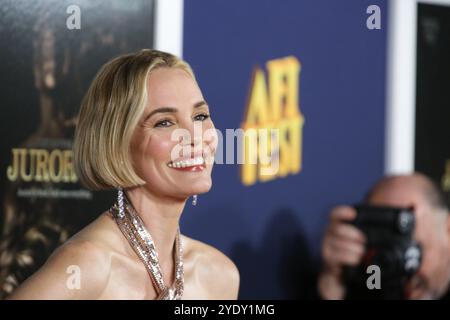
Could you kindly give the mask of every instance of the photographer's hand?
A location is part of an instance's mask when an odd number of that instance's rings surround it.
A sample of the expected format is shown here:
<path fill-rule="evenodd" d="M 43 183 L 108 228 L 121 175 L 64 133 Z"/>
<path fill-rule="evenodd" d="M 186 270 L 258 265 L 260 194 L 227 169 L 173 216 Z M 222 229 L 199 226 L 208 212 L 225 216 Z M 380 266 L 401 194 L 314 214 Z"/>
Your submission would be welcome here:
<path fill-rule="evenodd" d="M 319 277 L 318 286 L 319 292 L 322 298 L 327 299 L 343 299 L 345 296 L 345 286 L 342 280 L 342 271 L 344 265 L 351 266 L 355 266 L 359 264 L 364 253 L 364 245 L 366 240 L 364 234 L 358 229 L 348 223 L 356 218 L 356 212 L 354 208 L 346 206 L 341 206 L 333 209 L 330 216 L 330 223 L 325 233 L 322 246 L 323 269 Z"/>

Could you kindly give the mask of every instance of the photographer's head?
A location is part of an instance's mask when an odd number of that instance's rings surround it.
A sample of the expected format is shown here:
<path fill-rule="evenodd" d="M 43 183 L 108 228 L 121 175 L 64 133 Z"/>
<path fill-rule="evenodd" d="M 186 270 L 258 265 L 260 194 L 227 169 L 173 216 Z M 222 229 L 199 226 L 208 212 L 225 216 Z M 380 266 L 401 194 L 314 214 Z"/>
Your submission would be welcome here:
<path fill-rule="evenodd" d="M 415 239 L 419 242 L 423 249 L 423 255 L 422 264 L 418 272 L 409 283 L 407 293 L 409 299 L 436 299 L 442 296 L 448 290 L 450 278 L 450 226 L 449 209 L 439 188 L 426 176 L 417 173 L 410 175 L 386 177 L 376 184 L 368 194 L 366 199 L 369 204 L 398 207 L 413 207 L 416 219 Z"/>

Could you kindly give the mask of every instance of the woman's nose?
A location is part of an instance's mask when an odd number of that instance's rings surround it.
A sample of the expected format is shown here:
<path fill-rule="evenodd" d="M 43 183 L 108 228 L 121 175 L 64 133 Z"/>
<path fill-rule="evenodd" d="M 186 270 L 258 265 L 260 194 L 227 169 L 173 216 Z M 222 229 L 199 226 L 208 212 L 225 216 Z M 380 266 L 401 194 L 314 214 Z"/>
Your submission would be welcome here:
<path fill-rule="evenodd" d="M 179 142 L 183 145 L 189 145 L 194 146 L 199 145 L 203 142 L 202 141 L 203 132 L 201 124 L 195 123 L 193 125 L 188 128 L 183 128 L 183 132 L 180 136 L 180 138 Z"/>

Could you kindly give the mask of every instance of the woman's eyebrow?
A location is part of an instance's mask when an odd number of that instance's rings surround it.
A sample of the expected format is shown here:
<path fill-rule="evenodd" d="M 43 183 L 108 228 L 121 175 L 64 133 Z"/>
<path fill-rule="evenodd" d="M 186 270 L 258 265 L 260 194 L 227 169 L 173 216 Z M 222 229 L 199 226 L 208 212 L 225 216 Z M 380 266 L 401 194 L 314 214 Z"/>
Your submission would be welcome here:
<path fill-rule="evenodd" d="M 174 113 L 178 112 L 178 109 L 171 107 L 162 107 L 157 109 L 156 109 L 151 112 L 145 117 L 144 122 L 148 120 L 149 118 L 155 114 L 160 113 Z M 198 102 L 193 105 L 194 109 L 203 106 L 207 106 L 207 105 L 206 101 L 203 100 Z"/>
<path fill-rule="evenodd" d="M 207 105 L 206 101 L 202 100 L 203 101 L 200 101 L 196 103 L 193 105 L 194 109 L 202 106 L 204 105 L 208 106 Z"/>
<path fill-rule="evenodd" d="M 174 108 L 170 107 L 163 107 L 156 109 L 151 112 L 145 117 L 144 122 L 149 119 L 149 118 L 155 114 L 160 113 L 174 113 L 178 112 L 178 110 Z"/>

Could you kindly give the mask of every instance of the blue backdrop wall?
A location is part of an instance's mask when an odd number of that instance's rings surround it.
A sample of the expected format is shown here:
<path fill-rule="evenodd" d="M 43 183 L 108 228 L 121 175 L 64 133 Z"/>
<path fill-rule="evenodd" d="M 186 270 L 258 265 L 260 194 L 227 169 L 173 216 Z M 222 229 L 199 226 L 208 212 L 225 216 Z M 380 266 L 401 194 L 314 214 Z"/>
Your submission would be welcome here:
<path fill-rule="evenodd" d="M 239 165 L 217 164 L 213 172 L 213 188 L 208 194 L 200 195 L 197 207 L 187 207 L 181 220 L 184 233 L 216 246 L 234 260 L 240 271 L 241 279 L 240 298 L 314 298 L 315 278 L 320 266 L 320 245 L 330 208 L 336 204 L 358 202 L 367 190 L 383 173 L 384 145 L 386 34 L 387 1 L 348 0 L 344 1 L 324 0 L 249 0 L 241 1 L 205 0 L 187 0 L 184 5 L 184 57 L 193 67 L 205 97 L 209 103 L 216 127 L 224 132 L 228 128 L 239 128 L 244 119 L 245 109 L 252 83 L 252 72 L 257 65 L 267 74 L 266 63 L 271 60 L 293 55 L 300 61 L 299 108 L 305 119 L 303 130 L 301 171 L 296 174 L 249 186 L 242 184 L 239 174 Z M 366 27 L 367 7 L 374 4 L 381 8 L 381 30 L 370 30 Z"/>

